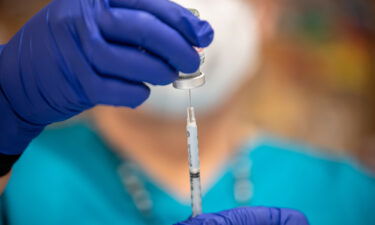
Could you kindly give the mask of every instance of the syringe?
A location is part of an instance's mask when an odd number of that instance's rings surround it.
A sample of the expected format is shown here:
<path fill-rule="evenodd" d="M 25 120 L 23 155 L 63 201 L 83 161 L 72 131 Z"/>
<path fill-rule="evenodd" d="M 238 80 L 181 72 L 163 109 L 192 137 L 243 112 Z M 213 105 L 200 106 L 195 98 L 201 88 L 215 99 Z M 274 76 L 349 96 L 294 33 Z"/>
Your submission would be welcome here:
<path fill-rule="evenodd" d="M 205 82 L 205 75 L 199 69 L 195 73 L 189 74 L 180 73 L 178 78 L 173 84 L 174 87 L 178 89 L 188 90 L 189 94 L 189 105 L 187 108 L 187 123 L 186 127 L 187 141 L 188 151 L 190 180 L 191 196 L 192 216 L 194 217 L 202 213 L 201 187 L 200 176 L 200 164 L 199 157 L 198 138 L 198 134 L 196 121 L 195 116 L 194 107 L 192 107 L 191 94 L 191 89 L 193 89 L 202 86 Z M 204 53 L 202 49 L 197 49 L 201 59 L 201 65 L 204 61 Z M 194 9 L 189 9 L 193 14 L 199 17 L 199 12 Z"/>
<path fill-rule="evenodd" d="M 198 145 L 198 137 L 197 126 L 195 116 L 194 108 L 190 105 L 187 109 L 187 124 L 186 128 L 187 134 L 188 152 L 189 158 L 189 172 L 190 176 L 191 196 L 192 212 L 192 216 L 194 217 L 202 213 L 201 189 L 200 174 L 199 150 Z M 189 89 L 189 98 L 190 100 L 191 94 Z"/>

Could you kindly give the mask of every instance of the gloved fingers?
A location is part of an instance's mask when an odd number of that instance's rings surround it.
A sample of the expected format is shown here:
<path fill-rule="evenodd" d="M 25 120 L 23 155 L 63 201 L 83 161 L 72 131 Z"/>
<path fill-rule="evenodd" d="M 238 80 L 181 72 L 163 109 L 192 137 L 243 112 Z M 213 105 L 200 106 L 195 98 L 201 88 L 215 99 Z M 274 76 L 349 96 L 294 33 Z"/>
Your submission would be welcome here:
<path fill-rule="evenodd" d="M 270 208 L 264 207 L 242 207 L 215 213 L 203 214 L 180 223 L 175 225 L 230 225 L 234 224 L 239 225 L 308 225 L 308 222 L 305 216 L 301 213 L 297 211 L 289 209 Z"/>
<path fill-rule="evenodd" d="M 308 225 L 306 217 L 301 213 L 295 210 L 289 209 L 274 208 L 264 207 L 240 207 L 233 210 L 229 210 L 218 213 L 216 215 L 231 221 L 237 224 L 248 224 L 277 225 Z"/>
<path fill-rule="evenodd" d="M 131 47 L 121 46 L 110 44 L 97 44 L 89 45 L 89 47 L 87 42 L 86 49 L 87 54 L 92 65 L 99 74 L 104 74 L 108 76 L 121 78 L 137 82 L 146 82 L 155 85 L 165 85 L 170 83 L 177 79 L 179 73 L 168 64 L 159 58 L 139 49 Z"/>
<path fill-rule="evenodd" d="M 281 225 L 307 225 L 309 224 L 308 220 L 306 216 L 300 212 L 295 210 L 284 208 L 280 208 L 280 217 Z"/>
<path fill-rule="evenodd" d="M 213 30 L 209 23 L 205 21 L 201 20 L 195 16 L 189 11 L 181 6 L 171 1 L 167 0 L 109 0 L 110 6 L 115 7 L 127 8 L 145 11 L 155 16 L 165 23 L 167 24 L 184 36 L 185 39 L 189 41 L 191 45 L 198 47 L 206 47 L 212 42 L 214 34 Z"/>
<path fill-rule="evenodd" d="M 127 106 L 133 108 L 137 107 L 141 104 L 148 98 L 150 94 L 150 90 L 147 86 L 142 83 L 129 81 L 122 79 L 112 78 L 108 78 L 101 76 L 97 76 L 91 79 L 88 95 L 95 105 L 100 104 L 104 105 L 121 106 Z"/>
<path fill-rule="evenodd" d="M 97 16 L 99 28 L 103 36 L 107 41 L 122 44 L 128 44 L 141 47 L 166 61 L 179 71 L 187 73 L 195 72 L 198 68 L 200 63 L 200 59 L 198 54 L 192 47 L 176 30 L 164 23 L 154 16 L 144 11 L 130 9 L 116 8 L 108 10 L 100 10 Z"/>
<path fill-rule="evenodd" d="M 79 43 L 87 60 L 95 71 L 99 74 L 103 74 L 110 76 L 137 82 L 147 82 L 156 85 L 163 85 L 171 83 L 178 77 L 178 73 L 167 63 L 161 59 L 148 53 L 144 50 L 129 46 L 115 44 L 106 42 L 103 38 L 95 22 L 91 16 L 87 16 L 82 20 L 78 20 L 76 26 L 78 31 Z"/>

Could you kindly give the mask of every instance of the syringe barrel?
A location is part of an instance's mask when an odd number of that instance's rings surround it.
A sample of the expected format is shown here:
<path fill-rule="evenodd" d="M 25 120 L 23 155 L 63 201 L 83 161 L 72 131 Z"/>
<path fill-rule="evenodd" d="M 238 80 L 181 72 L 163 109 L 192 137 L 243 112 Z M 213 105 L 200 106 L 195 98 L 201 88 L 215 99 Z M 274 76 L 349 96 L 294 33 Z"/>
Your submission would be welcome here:
<path fill-rule="evenodd" d="M 191 192 L 192 216 L 194 217 L 202 213 L 201 187 L 200 176 L 199 148 L 198 147 L 198 131 L 195 119 L 194 113 L 194 109 L 189 106 L 188 111 L 187 128 L 186 126 L 187 134 L 188 145 L 189 165 Z"/>
<path fill-rule="evenodd" d="M 193 218 L 194 217 L 202 213 L 202 208 L 201 189 L 200 174 L 194 174 L 190 173 L 190 177 L 191 193 L 192 214 Z"/>
<path fill-rule="evenodd" d="M 194 122 L 190 122 L 188 121 L 186 129 L 187 131 L 187 135 L 189 162 L 189 168 L 191 173 L 195 173 L 199 172 L 200 168 L 199 156 L 198 143 L 198 139 L 197 126 L 195 120 Z"/>
<path fill-rule="evenodd" d="M 186 127 L 189 161 L 190 182 L 191 194 L 191 202 L 193 217 L 198 215 L 202 213 L 202 202 L 201 185 L 200 170 L 199 159 L 198 136 L 198 129 L 197 124 L 195 118 L 194 107 L 187 107 L 187 123 Z"/>

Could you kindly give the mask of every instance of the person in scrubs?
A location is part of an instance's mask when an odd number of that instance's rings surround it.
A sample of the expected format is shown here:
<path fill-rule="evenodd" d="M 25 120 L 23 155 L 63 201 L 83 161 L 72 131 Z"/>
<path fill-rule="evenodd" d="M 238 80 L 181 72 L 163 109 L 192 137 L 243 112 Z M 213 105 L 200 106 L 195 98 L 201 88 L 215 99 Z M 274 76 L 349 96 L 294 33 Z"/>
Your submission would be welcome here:
<path fill-rule="evenodd" d="M 114 1 L 54 0 L 29 21 L 2 49 L 0 60 L 0 128 L 1 132 L 0 143 L 2 175 L 9 176 L 9 169 L 16 160 L 1 206 L 5 223 L 11 224 L 170 224 L 187 219 L 190 215 L 188 168 L 184 128 L 187 99 L 186 93 L 167 86 L 177 78 L 177 71 L 194 72 L 199 66 L 199 57 L 191 46 L 206 47 L 207 61 L 202 69 L 207 75 L 207 85 L 193 91 L 193 104 L 197 110 L 200 139 L 204 214 L 180 224 L 307 224 L 307 219 L 297 211 L 273 207 L 294 208 L 305 214 L 311 224 L 373 224 L 375 220 L 372 210 L 375 200 L 375 179 L 364 172 L 350 160 L 315 153 L 315 148 L 282 140 L 244 125 L 238 116 L 245 102 L 239 101 L 242 91 L 246 89 L 256 68 L 260 36 L 254 9 L 248 2 L 231 0 L 177 1 L 187 7 L 197 8 L 209 23 L 198 19 L 176 4 L 162 0 Z M 97 105 L 86 118 L 50 128 L 40 134 L 46 125 L 67 119 Z"/>

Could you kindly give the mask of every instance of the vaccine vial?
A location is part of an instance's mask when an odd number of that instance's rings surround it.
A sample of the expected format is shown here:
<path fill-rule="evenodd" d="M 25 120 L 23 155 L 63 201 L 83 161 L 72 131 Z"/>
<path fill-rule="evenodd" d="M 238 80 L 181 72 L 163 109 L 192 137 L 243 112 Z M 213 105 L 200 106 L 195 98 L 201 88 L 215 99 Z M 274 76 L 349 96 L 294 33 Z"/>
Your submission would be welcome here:
<path fill-rule="evenodd" d="M 179 73 L 179 75 L 178 79 L 174 82 L 173 83 L 173 87 L 177 89 L 188 90 L 196 88 L 201 86 L 205 84 L 205 75 L 199 68 L 196 72 L 188 74 L 184 73 Z M 204 49 L 200 48 L 195 48 L 198 53 L 200 57 L 200 65 L 204 64 L 205 58 Z M 189 9 L 193 14 L 199 18 L 199 11 L 195 9 Z"/>

